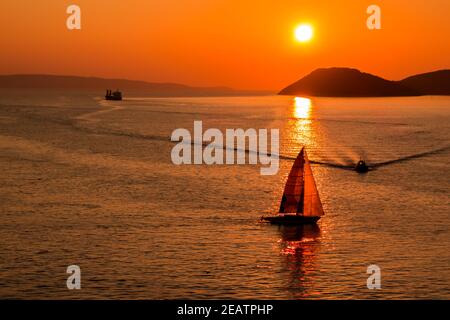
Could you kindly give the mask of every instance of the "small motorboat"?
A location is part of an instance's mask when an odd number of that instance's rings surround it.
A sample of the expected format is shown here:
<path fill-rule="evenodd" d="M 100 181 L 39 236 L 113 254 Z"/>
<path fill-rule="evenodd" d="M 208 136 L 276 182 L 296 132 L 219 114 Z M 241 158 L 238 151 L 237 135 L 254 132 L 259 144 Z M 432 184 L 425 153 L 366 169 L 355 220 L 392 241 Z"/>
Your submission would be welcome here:
<path fill-rule="evenodd" d="M 355 167 L 355 171 L 359 173 L 365 173 L 369 171 L 369 168 L 364 160 L 359 160 Z"/>
<path fill-rule="evenodd" d="M 292 167 L 286 183 L 280 205 L 279 214 L 271 216 L 265 216 L 261 217 L 261 221 L 281 225 L 315 224 L 324 214 L 322 205 L 306 152 L 303 147 L 295 161 Z"/>
<path fill-rule="evenodd" d="M 112 90 L 107 90 L 106 92 L 105 99 L 108 100 L 113 100 L 118 101 L 122 100 L 122 93 L 118 90 L 112 92 Z"/>

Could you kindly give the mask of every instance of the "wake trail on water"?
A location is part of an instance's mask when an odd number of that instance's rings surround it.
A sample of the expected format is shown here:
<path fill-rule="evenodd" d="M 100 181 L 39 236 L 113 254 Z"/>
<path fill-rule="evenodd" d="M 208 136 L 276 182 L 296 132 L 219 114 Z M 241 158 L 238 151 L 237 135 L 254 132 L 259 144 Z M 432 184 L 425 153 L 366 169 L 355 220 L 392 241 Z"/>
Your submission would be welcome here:
<path fill-rule="evenodd" d="M 102 100 L 97 100 L 98 104 L 102 107 L 106 107 L 107 108 L 95 110 L 81 115 L 74 118 L 76 120 L 96 121 L 98 120 L 97 118 L 99 115 L 108 113 L 119 110 L 124 108 L 120 105 L 115 105 L 111 104 L 106 101 Z"/>
<path fill-rule="evenodd" d="M 360 148 L 356 151 L 352 149 L 343 148 L 340 150 L 347 150 L 346 154 L 339 156 L 343 163 L 341 163 L 327 159 L 323 160 L 310 160 L 310 163 L 333 168 L 348 170 L 353 170 L 358 160 L 363 159 L 367 159 L 367 155 L 366 151 Z M 369 167 L 373 169 L 393 164 L 409 161 L 442 153 L 450 150 L 450 145 L 398 158 L 382 162 L 374 163 L 368 163 Z M 87 131 L 93 133 L 99 133 L 143 139 L 148 140 L 168 141 L 174 143 L 179 143 L 179 141 L 172 141 L 170 138 L 162 136 L 154 136 L 132 133 L 127 133 L 111 130 L 98 130 L 78 127 L 77 129 Z M 254 154 L 265 157 L 272 157 L 272 153 L 262 153 L 258 151 L 233 147 L 233 148 L 221 145 L 216 145 L 204 142 L 188 141 L 182 141 L 182 143 L 186 143 L 192 145 L 200 145 L 220 148 L 225 151 L 242 152 L 246 154 Z M 98 110 L 76 117 L 76 120 L 95 120 L 98 115 L 122 109 L 120 106 L 106 104 L 102 105 L 110 108 L 106 109 Z M 294 161 L 297 157 L 288 156 L 279 154 L 278 158 L 282 160 L 290 160 Z"/>
<path fill-rule="evenodd" d="M 369 164 L 369 168 L 373 169 L 388 165 L 412 160 L 443 153 L 450 150 L 450 145 L 443 147 L 399 158 L 377 163 Z M 330 161 L 312 160 L 310 158 L 310 163 L 329 167 L 347 170 L 354 170 L 356 164 L 359 159 L 366 159 L 366 153 L 361 149 L 358 153 L 360 158 L 343 157 L 345 164 L 338 163 Z M 203 142 L 189 141 L 182 141 L 181 143 L 185 143 L 191 145 L 200 145 L 204 147 L 208 146 L 220 148 L 227 151 L 241 152 L 247 154 L 255 154 L 259 156 L 268 157 L 277 156 L 276 154 L 268 153 L 264 153 L 257 151 L 246 149 L 242 149 L 235 147 L 233 148 L 221 145 L 216 145 Z M 297 157 L 288 156 L 279 154 L 278 158 L 282 160 L 290 160 L 295 161 Z M 178 141 L 170 141 L 174 143 L 179 143 Z"/>
<path fill-rule="evenodd" d="M 396 163 L 403 162 L 416 159 L 425 157 L 438 154 L 443 153 L 447 151 L 450 151 L 450 146 L 447 146 L 435 149 L 424 152 L 411 155 L 400 158 L 387 161 L 383 162 L 376 163 L 370 166 L 373 167 L 379 167 L 388 165 Z"/>

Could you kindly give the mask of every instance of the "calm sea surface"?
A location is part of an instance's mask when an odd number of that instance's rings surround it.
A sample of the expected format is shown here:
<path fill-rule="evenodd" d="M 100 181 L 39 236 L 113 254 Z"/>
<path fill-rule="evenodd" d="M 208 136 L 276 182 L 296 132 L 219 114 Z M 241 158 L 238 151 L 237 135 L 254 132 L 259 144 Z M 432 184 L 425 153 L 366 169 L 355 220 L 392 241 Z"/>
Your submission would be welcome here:
<path fill-rule="evenodd" d="M 96 95 L 65 93 L 2 92 L 0 102 L 0 298 L 78 299 L 85 298 L 161 299 L 183 298 L 328 299 L 359 298 L 435 298 L 450 299 L 450 140 L 450 97 L 347 99 L 322 98 L 309 100 L 289 97 L 189 98 L 132 98 L 119 102 L 106 102 Z M 306 146 L 310 159 L 321 163 L 312 166 L 326 215 L 321 219 L 317 228 L 283 228 L 258 223 L 259 216 L 277 211 L 285 180 L 293 161 L 282 158 L 277 176 L 261 176 L 259 165 L 176 166 L 172 164 L 170 134 L 177 128 L 193 129 L 193 120 L 203 120 L 203 128 L 278 128 L 280 132 L 280 155 L 294 158 L 302 146 Z M 73 264 L 81 266 L 82 290 L 66 289 L 66 267 Z M 377 264 L 382 272 L 382 290 L 369 290 L 366 285 L 367 266 Z M 338 167 L 351 165 L 362 157 L 373 165 L 393 161 L 363 175 Z"/>

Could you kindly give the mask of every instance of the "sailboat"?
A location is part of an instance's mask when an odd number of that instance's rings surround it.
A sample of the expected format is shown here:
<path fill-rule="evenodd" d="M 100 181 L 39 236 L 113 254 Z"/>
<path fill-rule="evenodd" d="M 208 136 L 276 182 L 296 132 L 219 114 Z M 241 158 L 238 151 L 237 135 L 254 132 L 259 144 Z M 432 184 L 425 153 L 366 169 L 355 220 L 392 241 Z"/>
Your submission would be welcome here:
<path fill-rule="evenodd" d="M 305 224 L 316 223 L 324 214 L 322 205 L 305 148 L 302 148 L 297 157 L 292 167 L 285 186 L 278 215 L 270 216 L 262 216 L 262 221 L 274 224 Z"/>

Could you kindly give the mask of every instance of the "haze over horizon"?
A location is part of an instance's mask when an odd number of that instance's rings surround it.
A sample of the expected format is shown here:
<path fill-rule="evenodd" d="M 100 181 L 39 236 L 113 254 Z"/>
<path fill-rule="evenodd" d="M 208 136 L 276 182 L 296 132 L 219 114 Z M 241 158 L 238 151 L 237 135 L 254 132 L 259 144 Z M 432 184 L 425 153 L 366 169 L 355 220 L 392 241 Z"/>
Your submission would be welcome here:
<path fill-rule="evenodd" d="M 391 80 L 399 80 L 411 75 L 449 68 L 450 44 L 447 40 L 450 35 L 450 23 L 446 16 L 450 9 L 450 2 L 437 1 L 401 0 L 395 2 L 383 0 L 375 2 L 382 10 L 382 30 L 367 30 L 366 23 L 368 2 L 360 0 L 336 1 L 274 1 L 256 2 L 184 0 L 153 1 L 135 0 L 126 1 L 114 0 L 106 2 L 81 0 L 75 1 L 82 11 L 82 29 L 70 31 L 65 26 L 67 3 L 42 0 L 30 10 L 30 4 L 22 1 L 3 1 L 0 5 L 0 25 L 3 45 L 0 54 L 0 74 L 51 74 L 119 78 L 152 82 L 166 82 L 205 87 L 228 87 L 236 89 L 267 90 L 276 91 L 317 68 L 336 67 L 351 67 Z M 305 21 L 314 27 L 314 37 L 309 43 L 298 43 L 293 38 L 293 31 L 296 25 Z"/>

